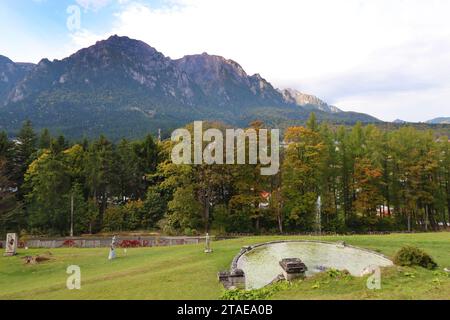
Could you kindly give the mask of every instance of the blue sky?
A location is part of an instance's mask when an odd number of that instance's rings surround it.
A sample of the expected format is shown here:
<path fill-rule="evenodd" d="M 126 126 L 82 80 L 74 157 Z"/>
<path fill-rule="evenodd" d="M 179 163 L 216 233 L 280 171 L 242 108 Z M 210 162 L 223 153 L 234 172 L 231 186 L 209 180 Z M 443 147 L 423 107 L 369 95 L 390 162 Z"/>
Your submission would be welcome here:
<path fill-rule="evenodd" d="M 70 53 L 66 50 L 71 47 L 71 34 L 66 25 L 68 17 L 67 8 L 72 5 L 78 5 L 81 11 L 81 22 L 83 27 L 90 30 L 95 30 L 98 32 L 106 32 L 112 27 L 113 15 L 119 8 L 118 2 L 108 1 L 104 3 L 108 5 L 98 7 L 91 5 L 82 6 L 82 4 L 96 3 L 93 1 L 52 0 L 22 0 L 18 1 L 2 1 L 0 4 L 0 27 L 3 31 L 0 36 L 1 42 L 0 49 L 2 54 L 7 56 L 15 60 L 34 62 L 38 62 L 41 58 L 48 57 L 55 57 L 60 58 L 64 55 Z"/>
<path fill-rule="evenodd" d="M 410 121 L 423 121 L 440 116 L 450 116 L 450 18 L 450 0 L 202 0 L 24 0 L 10 1 L 0 1 L 0 53 L 16 61 L 37 62 L 42 58 L 61 59 L 112 34 L 124 35 L 144 41 L 170 57 L 177 58 L 187 54 L 207 52 L 238 61 L 249 74 L 258 73 L 279 88 L 291 87 L 317 96 L 343 109 L 369 113 L 384 120 L 404 119 Z M 68 28 L 67 23 L 72 15 L 67 11 L 73 5 L 81 11 L 79 28 Z"/>

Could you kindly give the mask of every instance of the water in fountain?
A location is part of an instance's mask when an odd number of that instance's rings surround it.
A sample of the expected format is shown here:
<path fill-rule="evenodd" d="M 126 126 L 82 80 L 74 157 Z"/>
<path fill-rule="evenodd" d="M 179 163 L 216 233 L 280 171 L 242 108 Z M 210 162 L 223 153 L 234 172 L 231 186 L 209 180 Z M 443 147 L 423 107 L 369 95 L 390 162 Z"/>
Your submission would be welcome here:
<path fill-rule="evenodd" d="M 393 265 L 392 261 L 377 253 L 349 246 L 341 246 L 335 243 L 310 242 L 300 241 L 270 243 L 257 247 L 241 256 L 237 262 L 237 267 L 245 272 L 246 284 L 246 289 L 255 289 L 263 287 L 271 282 L 283 271 L 279 263 L 282 259 L 289 258 L 300 258 L 307 267 L 306 278 L 329 269 L 345 270 L 349 271 L 351 275 L 358 277 L 363 275 L 365 269 L 370 266 L 388 267 Z"/>

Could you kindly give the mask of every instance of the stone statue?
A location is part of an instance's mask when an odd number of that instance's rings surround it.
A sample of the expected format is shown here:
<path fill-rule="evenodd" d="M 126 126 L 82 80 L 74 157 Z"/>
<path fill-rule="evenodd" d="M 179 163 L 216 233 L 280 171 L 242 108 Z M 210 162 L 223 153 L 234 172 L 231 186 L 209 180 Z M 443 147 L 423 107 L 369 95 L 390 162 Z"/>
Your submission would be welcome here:
<path fill-rule="evenodd" d="M 207 253 L 212 253 L 211 244 L 211 240 L 209 234 L 210 233 L 206 233 L 205 242 L 205 248 L 204 252 Z"/>
<path fill-rule="evenodd" d="M 17 234 L 15 233 L 8 233 L 6 239 L 6 248 L 4 256 L 12 256 L 16 255 L 17 245 Z"/>
<path fill-rule="evenodd" d="M 112 239 L 112 240 L 109 253 L 108 259 L 111 260 L 116 258 L 116 255 L 115 248 L 117 241 L 117 237 L 114 235 Z"/>

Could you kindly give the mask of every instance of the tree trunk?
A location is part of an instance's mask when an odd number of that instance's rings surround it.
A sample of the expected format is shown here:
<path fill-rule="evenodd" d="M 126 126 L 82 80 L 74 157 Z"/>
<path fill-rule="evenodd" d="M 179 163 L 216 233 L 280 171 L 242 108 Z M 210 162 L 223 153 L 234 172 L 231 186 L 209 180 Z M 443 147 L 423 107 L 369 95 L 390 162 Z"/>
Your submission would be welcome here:
<path fill-rule="evenodd" d="M 408 232 L 411 232 L 411 213 L 408 213 L 407 218 Z"/>
<path fill-rule="evenodd" d="M 205 233 L 209 233 L 209 224 L 210 208 L 209 197 L 207 196 L 205 196 L 204 207 L 204 219 L 205 229 Z"/>
<path fill-rule="evenodd" d="M 284 233 L 283 232 L 283 223 L 281 214 L 279 211 L 277 218 L 278 216 L 278 225 L 280 234 Z"/>

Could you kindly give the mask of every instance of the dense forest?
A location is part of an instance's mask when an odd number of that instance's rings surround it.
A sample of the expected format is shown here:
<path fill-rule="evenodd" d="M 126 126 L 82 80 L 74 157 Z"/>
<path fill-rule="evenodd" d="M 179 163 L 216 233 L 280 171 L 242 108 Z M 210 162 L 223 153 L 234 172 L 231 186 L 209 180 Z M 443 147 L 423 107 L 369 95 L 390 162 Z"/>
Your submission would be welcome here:
<path fill-rule="evenodd" d="M 210 231 L 217 233 L 295 233 L 315 231 L 344 232 L 438 230 L 448 226 L 450 206 L 450 143 L 447 137 L 406 126 L 391 130 L 383 130 L 373 125 L 356 124 L 352 127 L 337 127 L 316 121 L 313 113 L 305 126 L 287 128 L 283 134 L 284 141 L 281 153 L 281 168 L 276 176 L 261 176 L 259 165 L 176 165 L 170 162 L 171 140 L 157 141 L 150 136 L 138 141 L 122 140 L 115 144 L 102 136 L 92 141 L 68 142 L 64 136 L 53 137 L 46 129 L 37 134 L 28 120 L 14 141 L 4 133 L 0 133 L 0 234 L 15 231 L 25 234 L 40 235 L 70 235 L 72 212 L 74 235 L 111 231 L 158 230 L 167 234 L 195 234 Z M 250 124 L 256 131 L 264 125 L 260 122 Z M 318 211 L 318 196 L 322 205 Z"/>

